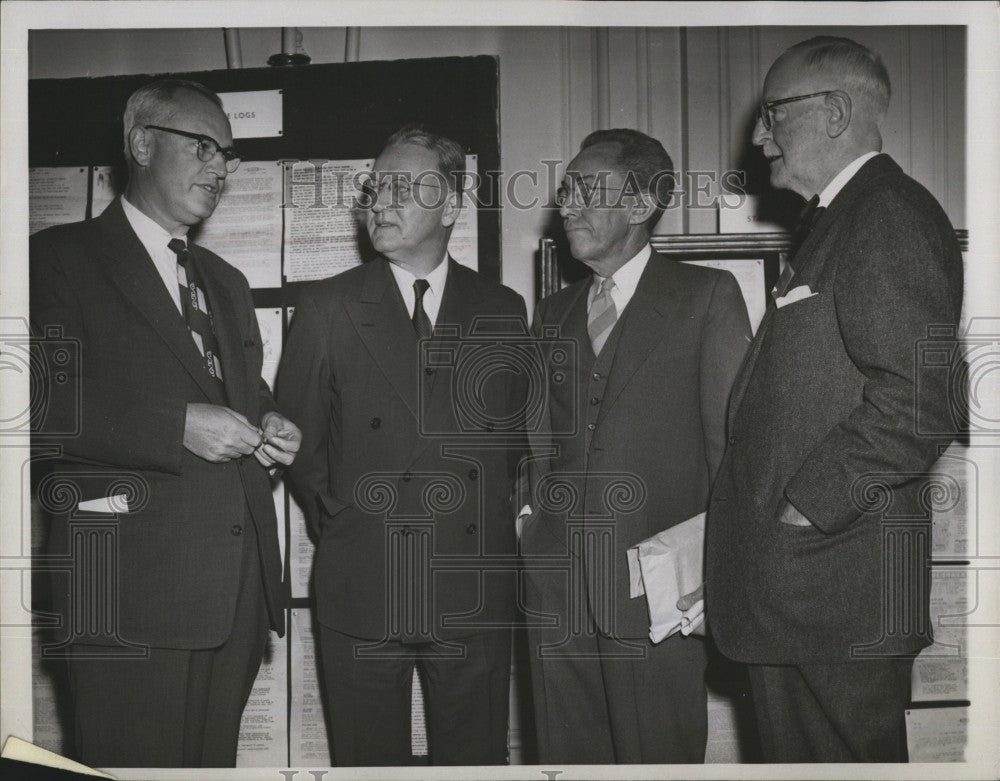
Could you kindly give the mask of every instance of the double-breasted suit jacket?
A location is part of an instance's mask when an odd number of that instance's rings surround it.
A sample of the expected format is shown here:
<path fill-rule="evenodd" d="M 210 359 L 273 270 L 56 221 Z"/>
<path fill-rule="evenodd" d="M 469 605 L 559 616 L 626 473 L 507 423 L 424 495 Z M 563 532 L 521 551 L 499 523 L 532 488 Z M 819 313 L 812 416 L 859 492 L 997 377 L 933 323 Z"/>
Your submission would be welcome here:
<path fill-rule="evenodd" d="M 73 579 L 68 570 L 55 573 L 54 600 L 74 641 L 106 642 L 115 635 L 128 642 L 175 649 L 200 649 L 218 646 L 231 634 L 246 540 L 256 538 L 266 598 L 277 630 L 283 602 L 276 519 L 270 481 L 265 469 L 252 457 L 211 464 L 183 447 L 187 403 L 225 404 L 257 425 L 263 413 L 276 408 L 270 390 L 261 378 L 262 344 L 246 277 L 206 248 L 190 245 L 203 277 L 221 353 L 225 390 L 208 376 L 198 346 L 117 199 L 96 219 L 47 229 L 33 236 L 30 243 L 30 313 L 34 333 L 45 342 L 67 344 L 71 360 L 47 366 L 52 378 L 35 416 L 35 443 L 61 446 L 52 474 L 39 486 L 40 501 L 53 515 L 48 548 L 54 568 L 70 554 L 70 524 L 94 517 L 78 512 L 78 503 L 121 493 L 127 496 L 128 509 L 119 508 L 113 563 L 117 578 L 114 611 L 96 614 L 71 592 L 71 583 L 81 577 L 100 587 L 108 573 L 77 557 Z"/>
<path fill-rule="evenodd" d="M 513 615 L 515 571 L 512 484 L 525 447 L 522 422 L 527 376 L 496 347 L 497 340 L 510 339 L 514 353 L 525 348 L 528 337 L 524 302 L 516 293 L 450 260 L 433 338 L 419 342 L 386 259 L 380 258 L 306 288 L 299 298 L 277 385 L 282 408 L 303 431 L 302 449 L 290 470 L 310 526 L 319 539 L 312 574 L 319 620 L 324 626 L 359 638 L 419 641 L 465 636 L 510 625 Z"/>
<path fill-rule="evenodd" d="M 730 442 L 713 494 L 707 529 L 707 610 L 719 650 L 738 660 L 760 664 L 835 663 L 860 657 L 913 653 L 929 642 L 928 607 L 931 507 L 925 489 L 927 473 L 962 412 L 948 385 L 954 378 L 949 356 L 942 367 L 920 359 L 931 325 L 956 332 L 962 297 L 962 261 L 951 224 L 933 197 L 884 154 L 870 159 L 833 199 L 797 253 L 792 288 L 808 285 L 812 295 L 767 313 L 735 385 L 730 413 Z M 812 523 L 807 528 L 779 523 L 777 510 L 785 498 Z"/>

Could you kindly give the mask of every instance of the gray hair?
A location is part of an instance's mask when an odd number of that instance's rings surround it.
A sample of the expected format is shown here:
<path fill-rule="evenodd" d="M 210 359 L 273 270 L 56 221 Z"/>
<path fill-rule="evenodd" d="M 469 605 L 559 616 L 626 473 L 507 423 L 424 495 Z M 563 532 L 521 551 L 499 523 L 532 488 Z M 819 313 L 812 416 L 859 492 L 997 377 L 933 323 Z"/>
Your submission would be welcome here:
<path fill-rule="evenodd" d="M 594 131 L 584 138 L 580 146 L 580 151 L 597 144 L 609 143 L 618 145 L 617 162 L 623 173 L 639 190 L 652 196 L 655 208 L 644 224 L 651 232 L 670 202 L 676 180 L 672 160 L 660 141 L 637 130 L 626 128 L 615 128 Z"/>
<path fill-rule="evenodd" d="M 855 100 L 860 99 L 866 102 L 875 120 L 879 120 L 886 114 L 891 94 L 891 85 L 887 70 L 879 54 L 868 48 L 848 38 L 829 36 L 817 36 L 790 47 L 785 54 L 794 53 L 802 56 L 804 66 L 812 71 L 836 75 L 843 83 L 843 87 Z"/>
<path fill-rule="evenodd" d="M 131 159 L 129 148 L 129 135 L 133 127 L 154 124 L 162 124 L 168 122 L 176 111 L 175 96 L 178 91 L 185 90 L 200 94 L 222 110 L 223 104 L 218 95 L 201 84 L 193 81 L 178 79 L 162 79 L 147 84 L 133 92 L 126 104 L 123 120 L 123 136 L 126 159 Z"/>
<path fill-rule="evenodd" d="M 465 153 L 460 144 L 448 137 L 435 133 L 420 125 L 406 125 L 392 134 L 387 140 L 384 148 L 399 144 L 413 144 L 435 152 L 438 159 L 438 170 L 446 180 L 448 188 L 455 191 L 461 197 L 466 168 Z"/>

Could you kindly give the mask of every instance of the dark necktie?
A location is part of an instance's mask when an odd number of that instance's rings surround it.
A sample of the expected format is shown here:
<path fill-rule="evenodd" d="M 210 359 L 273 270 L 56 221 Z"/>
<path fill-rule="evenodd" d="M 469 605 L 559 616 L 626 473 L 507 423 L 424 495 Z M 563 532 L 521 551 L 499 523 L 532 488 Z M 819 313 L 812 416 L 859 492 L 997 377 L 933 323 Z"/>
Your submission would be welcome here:
<path fill-rule="evenodd" d="M 800 213 L 796 227 L 793 231 L 791 245 L 787 262 L 772 292 L 772 298 L 777 299 L 786 293 L 795 274 L 794 264 L 796 255 L 809 233 L 818 221 L 825 209 L 819 206 L 819 195 L 817 194 L 808 201 Z"/>
<path fill-rule="evenodd" d="M 415 301 L 412 319 L 412 323 L 415 331 L 419 338 L 430 338 L 432 334 L 432 325 L 426 312 L 423 305 L 423 299 L 424 295 L 429 288 L 429 282 L 425 279 L 416 279 L 413 285 L 415 294 Z"/>
<path fill-rule="evenodd" d="M 223 384 L 221 361 L 218 343 L 214 330 L 212 315 L 204 289 L 204 285 L 193 256 L 182 239 L 175 238 L 168 241 L 168 246 L 177 256 L 177 273 L 183 313 L 185 321 L 191 332 L 192 337 L 204 359 L 204 365 L 209 375 Z"/>

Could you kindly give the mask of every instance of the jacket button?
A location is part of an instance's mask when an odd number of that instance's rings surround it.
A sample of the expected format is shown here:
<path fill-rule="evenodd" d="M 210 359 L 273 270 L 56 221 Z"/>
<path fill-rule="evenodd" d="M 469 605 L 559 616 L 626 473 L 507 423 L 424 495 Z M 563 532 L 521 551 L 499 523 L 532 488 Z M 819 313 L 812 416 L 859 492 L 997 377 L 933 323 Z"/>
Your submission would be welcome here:
<path fill-rule="evenodd" d="M 596 424 L 594 423 L 588 423 L 586 428 L 590 431 L 594 431 L 596 428 Z"/>
<path fill-rule="evenodd" d="M 433 376 L 436 370 L 430 367 L 425 367 L 424 371 L 425 375 L 429 376 Z"/>
<path fill-rule="evenodd" d="M 477 528 L 476 524 L 471 523 L 467 525 L 466 530 L 467 534 L 471 535 L 475 535 L 477 532 Z"/>
<path fill-rule="evenodd" d="M 238 525 L 233 525 L 231 528 L 231 534 L 234 536 L 238 536 L 242 535 L 243 531 L 242 526 Z"/>
<path fill-rule="evenodd" d="M 372 429 L 376 429 L 380 428 L 381 424 L 381 419 L 378 417 L 373 417 L 370 421 L 370 425 Z"/>
<path fill-rule="evenodd" d="M 598 397 L 592 397 L 590 400 L 590 404 L 595 406 L 599 404 L 600 402 L 600 398 Z"/>
<path fill-rule="evenodd" d="M 474 481 L 478 479 L 479 475 L 479 471 L 474 468 L 469 470 L 468 475 L 469 479 Z"/>
<path fill-rule="evenodd" d="M 602 380 L 602 376 L 599 372 L 595 372 L 592 376 L 593 380 L 598 381 Z"/>
<path fill-rule="evenodd" d="M 409 472 L 407 472 L 403 474 L 402 478 L 403 482 L 410 482 L 412 479 L 412 474 Z"/>
<path fill-rule="evenodd" d="M 737 443 L 737 438 L 734 436 L 730 436 L 728 440 L 730 446 L 735 446 Z"/>

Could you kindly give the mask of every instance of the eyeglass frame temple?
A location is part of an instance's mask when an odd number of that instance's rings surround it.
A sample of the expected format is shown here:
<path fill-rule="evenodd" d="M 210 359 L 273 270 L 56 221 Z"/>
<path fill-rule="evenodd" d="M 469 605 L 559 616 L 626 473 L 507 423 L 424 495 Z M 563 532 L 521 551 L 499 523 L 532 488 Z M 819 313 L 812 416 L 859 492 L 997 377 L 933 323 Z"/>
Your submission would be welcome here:
<path fill-rule="evenodd" d="M 233 173 L 238 167 L 242 160 L 241 156 L 234 146 L 224 147 L 213 137 L 203 134 L 155 125 L 144 125 L 143 128 L 154 129 L 174 134 L 194 140 L 199 141 L 199 149 L 202 142 L 206 140 L 210 141 L 217 147 L 217 153 L 222 153 L 228 173 Z M 229 171 L 228 164 L 235 160 L 235 165 L 233 169 Z M 208 162 L 213 158 L 209 157 L 208 160 L 202 160 L 202 162 Z M 199 159 L 202 159 L 200 155 L 196 153 Z"/>
<path fill-rule="evenodd" d="M 767 118 L 774 107 L 815 97 L 829 95 L 837 90 L 828 90 L 804 95 L 793 96 L 772 101 L 761 101 L 758 106 L 758 116 L 765 130 L 770 130 L 773 126 L 773 121 L 769 121 Z"/>

